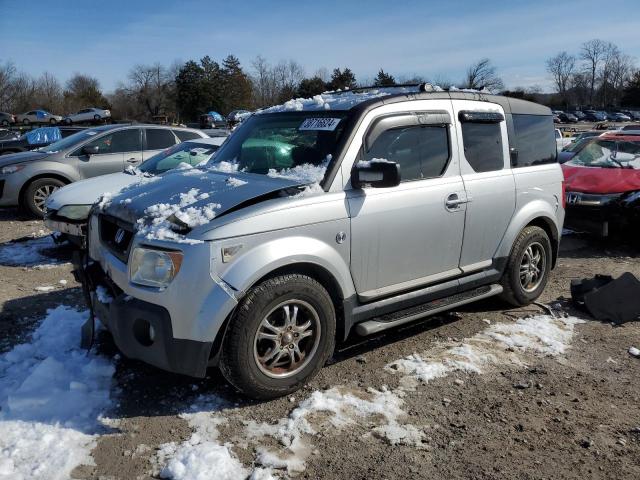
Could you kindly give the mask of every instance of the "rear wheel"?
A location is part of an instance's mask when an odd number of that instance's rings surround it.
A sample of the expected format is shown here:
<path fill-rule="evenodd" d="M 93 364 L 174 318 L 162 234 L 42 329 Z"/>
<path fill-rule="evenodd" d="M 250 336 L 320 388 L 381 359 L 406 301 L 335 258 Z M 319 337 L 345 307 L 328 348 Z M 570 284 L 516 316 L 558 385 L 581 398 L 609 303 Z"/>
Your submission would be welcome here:
<path fill-rule="evenodd" d="M 65 185 L 64 182 L 54 178 L 41 178 L 32 182 L 27 188 L 24 194 L 23 203 L 24 208 L 31 214 L 39 218 L 44 217 L 44 210 L 46 199 L 55 191 Z"/>
<path fill-rule="evenodd" d="M 9 125 L 9 121 L 7 119 L 3 119 L 2 122 L 2 126 L 4 127 L 8 127 Z"/>
<path fill-rule="evenodd" d="M 57 120 L 55 118 L 51 118 L 53 119 L 50 119 L 50 124 L 55 125 L 57 124 Z"/>
<path fill-rule="evenodd" d="M 222 347 L 220 367 L 226 379 L 237 388 L 250 397 L 261 399 L 275 398 L 292 392 L 302 387 L 320 370 L 333 351 L 335 336 L 335 312 L 332 300 L 326 290 L 315 280 L 305 275 L 289 274 L 266 280 L 251 290 L 242 301 L 228 327 Z"/>
<path fill-rule="evenodd" d="M 536 300 L 541 294 L 547 283 L 552 261 L 552 254 L 551 243 L 547 234 L 542 228 L 535 226 L 529 226 L 522 230 L 514 244 L 501 282 L 503 289 L 502 298 L 515 306 L 524 306 Z"/>
<path fill-rule="evenodd" d="M 30 124 L 30 120 L 28 118 L 24 118 L 22 123 L 26 126 Z"/>
<path fill-rule="evenodd" d="M 98 114 L 94 115 L 94 121 L 97 123 L 99 123 L 101 119 L 100 115 L 96 115 Z"/>

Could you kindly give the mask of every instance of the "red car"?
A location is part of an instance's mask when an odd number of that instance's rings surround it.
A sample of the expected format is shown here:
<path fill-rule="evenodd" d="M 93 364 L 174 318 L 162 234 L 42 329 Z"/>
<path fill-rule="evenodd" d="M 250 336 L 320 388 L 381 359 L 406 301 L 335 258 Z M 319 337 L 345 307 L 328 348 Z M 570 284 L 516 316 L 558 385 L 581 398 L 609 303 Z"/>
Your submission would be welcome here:
<path fill-rule="evenodd" d="M 619 232 L 629 228 L 637 229 L 640 225 L 640 133 L 613 132 L 595 138 L 570 160 L 562 166 L 565 179 L 566 201 L 566 209 L 565 226 L 570 229 L 594 232 L 607 237 L 612 229 Z"/>

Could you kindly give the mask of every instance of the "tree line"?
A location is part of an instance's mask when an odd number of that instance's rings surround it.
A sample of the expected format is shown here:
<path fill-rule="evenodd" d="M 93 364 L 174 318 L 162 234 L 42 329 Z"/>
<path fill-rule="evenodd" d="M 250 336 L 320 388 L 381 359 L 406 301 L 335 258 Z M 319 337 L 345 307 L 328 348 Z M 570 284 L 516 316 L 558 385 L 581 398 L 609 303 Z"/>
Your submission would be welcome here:
<path fill-rule="evenodd" d="M 540 88 L 504 90 L 504 83 L 491 59 L 483 58 L 468 66 L 461 81 L 455 82 L 443 76 L 432 77 L 417 75 L 397 77 L 381 68 L 374 78 L 358 79 L 349 67 L 320 68 L 308 76 L 302 65 L 294 60 L 285 60 L 272 64 L 260 55 L 247 66 L 242 65 L 237 57 L 230 55 L 219 61 L 208 56 L 167 66 L 159 63 L 135 65 L 110 93 L 104 93 L 97 77 L 77 72 L 63 84 L 48 71 L 36 78 L 18 70 L 13 62 L 0 60 L 0 110 L 18 113 L 37 108 L 45 109 L 54 113 L 67 114 L 88 107 L 110 108 L 114 118 L 145 121 L 160 114 L 184 122 L 197 120 L 198 115 L 211 110 L 226 114 L 235 109 L 256 109 L 280 103 L 296 97 L 310 97 L 329 90 L 352 89 L 361 86 L 387 86 L 397 84 L 428 82 L 447 87 L 483 89 L 555 105 L 605 107 L 622 105 L 640 106 L 640 71 L 636 69 L 633 59 L 612 43 L 596 39 L 584 43 L 576 54 L 560 52 L 545 63 L 557 93 L 551 98 L 540 93 Z"/>
<path fill-rule="evenodd" d="M 551 77 L 557 94 L 555 101 L 557 105 L 598 108 L 608 108 L 622 106 L 629 106 L 636 107 L 640 106 L 640 70 L 636 69 L 634 59 L 613 43 L 599 39 L 592 39 L 582 44 L 576 53 L 569 53 L 563 50 L 547 60 L 546 65 L 547 71 Z"/>

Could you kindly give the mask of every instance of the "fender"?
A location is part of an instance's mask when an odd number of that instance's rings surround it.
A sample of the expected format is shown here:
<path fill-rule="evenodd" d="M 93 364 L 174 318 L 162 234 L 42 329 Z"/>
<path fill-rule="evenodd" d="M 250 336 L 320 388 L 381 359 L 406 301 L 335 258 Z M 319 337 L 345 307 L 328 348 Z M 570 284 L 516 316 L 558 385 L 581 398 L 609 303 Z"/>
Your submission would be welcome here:
<path fill-rule="evenodd" d="M 220 277 L 237 291 L 245 292 L 263 277 L 280 268 L 300 264 L 312 264 L 321 268 L 331 275 L 340 289 L 338 293 L 343 299 L 354 295 L 355 291 L 348 264 L 349 254 L 348 242 L 337 247 L 345 250 L 340 252 L 332 245 L 317 238 L 304 236 L 293 236 L 272 240 L 258 244 L 232 263 Z"/>
<path fill-rule="evenodd" d="M 565 214 L 558 205 L 558 211 L 554 211 L 551 205 L 546 201 L 539 199 L 535 199 L 518 209 L 512 218 L 503 238 L 496 252 L 495 258 L 505 258 L 509 256 L 512 247 L 519 233 L 529 224 L 537 219 L 543 218 L 552 231 L 552 238 L 550 239 L 554 245 L 554 251 L 556 251 L 560 237 L 560 229 L 559 222 L 561 223 Z"/>

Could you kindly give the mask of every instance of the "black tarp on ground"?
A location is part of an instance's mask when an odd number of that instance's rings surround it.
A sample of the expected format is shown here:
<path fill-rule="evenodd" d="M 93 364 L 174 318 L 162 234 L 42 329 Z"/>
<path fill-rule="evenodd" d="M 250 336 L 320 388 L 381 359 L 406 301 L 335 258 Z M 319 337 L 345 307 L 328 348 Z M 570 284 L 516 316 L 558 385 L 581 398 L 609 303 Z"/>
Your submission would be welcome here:
<path fill-rule="evenodd" d="M 611 276 L 597 275 L 591 279 L 586 279 L 571 282 L 571 292 L 574 303 L 579 307 L 584 308 L 595 318 L 602 321 L 609 321 L 619 324 L 640 319 L 640 282 L 633 274 L 626 272 L 614 281 Z"/>

